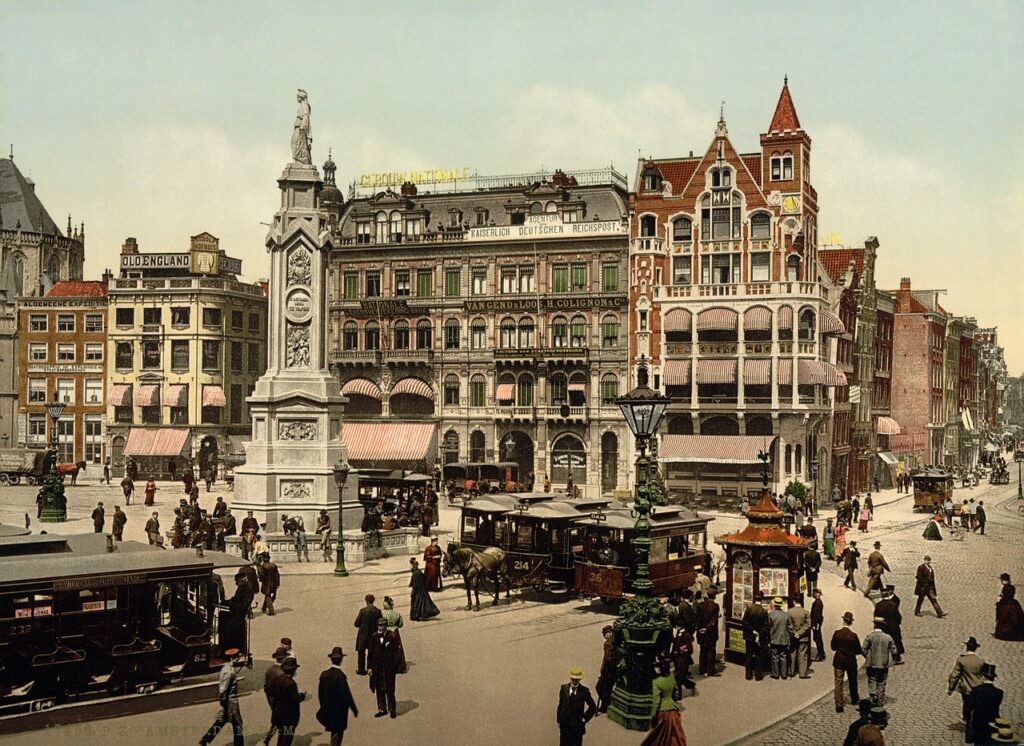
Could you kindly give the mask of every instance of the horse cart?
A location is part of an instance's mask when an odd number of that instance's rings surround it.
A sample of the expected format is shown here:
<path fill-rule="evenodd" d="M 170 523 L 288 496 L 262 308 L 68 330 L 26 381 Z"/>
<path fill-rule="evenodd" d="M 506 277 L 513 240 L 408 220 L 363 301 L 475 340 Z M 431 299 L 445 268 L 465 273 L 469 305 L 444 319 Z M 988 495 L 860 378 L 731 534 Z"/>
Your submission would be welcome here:
<path fill-rule="evenodd" d="M 519 465 L 514 462 L 485 463 L 481 462 L 453 462 L 445 465 L 442 472 L 442 476 L 449 504 L 454 505 L 480 494 L 491 492 L 520 493 L 526 491 L 527 485 L 519 481 Z"/>
<path fill-rule="evenodd" d="M 47 451 L 21 448 L 0 448 L 0 485 L 17 485 L 23 480 L 30 484 L 41 484 L 44 478 L 47 465 Z"/>
<path fill-rule="evenodd" d="M 931 469 L 912 475 L 912 480 L 914 488 L 914 511 L 942 512 L 942 507 L 947 498 L 953 498 L 955 482 L 953 475 L 943 470 Z"/>
<path fill-rule="evenodd" d="M 1010 476 L 1009 471 L 1005 466 L 1001 466 L 994 469 L 989 480 L 990 484 L 995 485 L 1007 485 L 1010 481 Z"/>

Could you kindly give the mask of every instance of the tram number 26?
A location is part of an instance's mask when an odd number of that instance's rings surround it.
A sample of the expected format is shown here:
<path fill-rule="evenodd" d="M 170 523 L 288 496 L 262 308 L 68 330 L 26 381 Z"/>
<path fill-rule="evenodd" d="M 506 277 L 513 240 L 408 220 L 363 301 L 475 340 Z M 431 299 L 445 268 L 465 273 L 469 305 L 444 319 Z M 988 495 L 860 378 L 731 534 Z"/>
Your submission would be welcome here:
<path fill-rule="evenodd" d="M 530 564 L 529 560 L 513 560 L 513 570 L 518 571 L 530 571 Z"/>

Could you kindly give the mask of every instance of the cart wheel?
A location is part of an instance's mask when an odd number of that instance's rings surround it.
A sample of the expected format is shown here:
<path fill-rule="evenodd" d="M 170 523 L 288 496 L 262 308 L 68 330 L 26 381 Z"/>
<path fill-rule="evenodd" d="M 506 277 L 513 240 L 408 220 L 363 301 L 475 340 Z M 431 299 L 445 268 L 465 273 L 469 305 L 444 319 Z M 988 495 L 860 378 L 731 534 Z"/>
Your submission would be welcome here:
<path fill-rule="evenodd" d="M 20 482 L 20 476 L 15 475 L 15 476 L 10 477 L 10 484 L 13 485 L 18 485 Z"/>
<path fill-rule="evenodd" d="M 8 474 L 4 473 L 0 473 L 0 486 L 6 486 L 11 484 L 11 480 Z"/>

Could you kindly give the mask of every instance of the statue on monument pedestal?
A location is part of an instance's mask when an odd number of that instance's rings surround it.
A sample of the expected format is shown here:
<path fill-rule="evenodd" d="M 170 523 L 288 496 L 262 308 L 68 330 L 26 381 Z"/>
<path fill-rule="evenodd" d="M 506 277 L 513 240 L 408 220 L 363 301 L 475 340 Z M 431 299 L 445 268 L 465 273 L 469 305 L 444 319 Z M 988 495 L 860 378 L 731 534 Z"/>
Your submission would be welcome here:
<path fill-rule="evenodd" d="M 295 163 L 306 165 L 311 165 L 311 139 L 310 107 L 306 91 L 302 89 L 297 90 L 298 111 L 294 125 L 291 143 L 292 156 Z"/>

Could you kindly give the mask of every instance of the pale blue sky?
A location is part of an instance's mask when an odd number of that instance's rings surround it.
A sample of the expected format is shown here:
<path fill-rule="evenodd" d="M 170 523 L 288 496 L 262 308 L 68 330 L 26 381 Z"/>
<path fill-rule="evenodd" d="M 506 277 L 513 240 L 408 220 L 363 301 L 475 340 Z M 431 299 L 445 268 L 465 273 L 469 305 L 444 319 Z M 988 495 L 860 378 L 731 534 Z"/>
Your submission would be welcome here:
<path fill-rule="evenodd" d="M 812 176 L 821 204 L 821 234 L 838 233 L 846 244 L 877 234 L 881 243 L 880 281 L 891 286 L 908 273 L 917 287 L 947 287 L 946 308 L 999 326 L 1012 374 L 1024 370 L 1024 329 L 1017 299 L 1024 275 L 1024 127 L 1024 2 L 732 3 L 491 2 L 375 3 L 314 2 L 0 2 L 5 41 L 0 48 L 0 144 L 14 143 L 16 162 L 38 183 L 37 191 L 59 224 L 69 212 L 87 223 L 87 275 L 113 265 L 123 237 L 137 235 L 143 250 L 183 250 L 191 234 L 212 231 L 252 278 L 266 274 L 262 225 L 277 207 L 276 179 L 287 159 L 296 86 L 308 89 L 313 109 L 314 160 L 322 162 L 330 145 L 344 183 L 365 171 L 466 167 L 491 174 L 614 164 L 632 179 L 637 153 L 668 157 L 707 148 L 722 99 L 732 140 L 741 151 L 756 150 L 758 134 L 768 126 L 786 72 L 803 127 L 813 139 Z"/>

